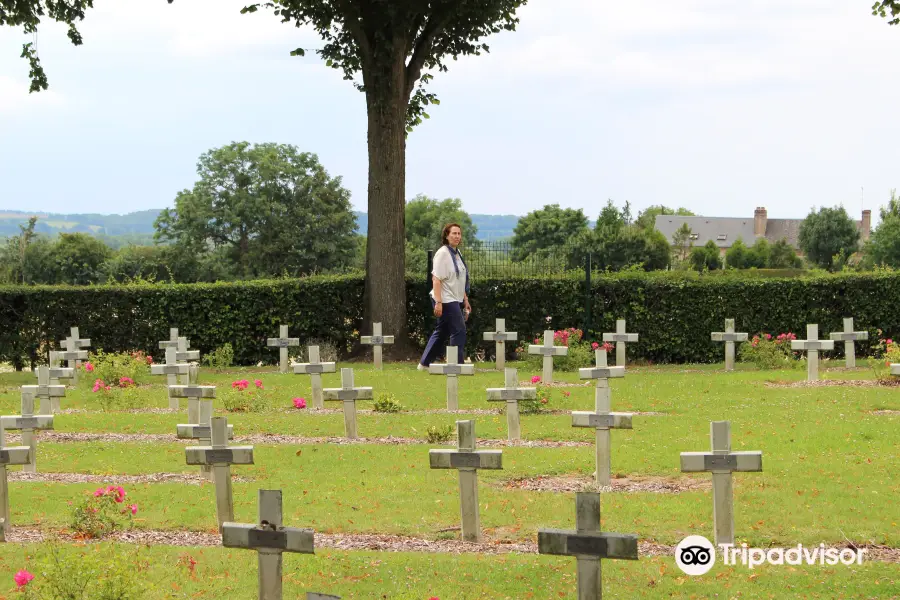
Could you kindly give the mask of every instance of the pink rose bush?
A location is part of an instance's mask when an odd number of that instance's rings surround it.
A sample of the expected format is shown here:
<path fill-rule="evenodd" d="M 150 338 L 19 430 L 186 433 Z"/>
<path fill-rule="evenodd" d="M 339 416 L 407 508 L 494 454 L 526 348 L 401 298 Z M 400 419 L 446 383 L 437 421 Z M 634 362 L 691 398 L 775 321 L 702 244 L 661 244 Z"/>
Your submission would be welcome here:
<path fill-rule="evenodd" d="M 92 494 L 87 494 L 84 499 L 73 508 L 70 527 L 79 537 L 98 539 L 117 531 L 130 527 L 133 517 L 139 512 L 137 503 L 125 504 L 125 499 L 128 494 L 122 486 L 116 485 L 100 486 Z"/>

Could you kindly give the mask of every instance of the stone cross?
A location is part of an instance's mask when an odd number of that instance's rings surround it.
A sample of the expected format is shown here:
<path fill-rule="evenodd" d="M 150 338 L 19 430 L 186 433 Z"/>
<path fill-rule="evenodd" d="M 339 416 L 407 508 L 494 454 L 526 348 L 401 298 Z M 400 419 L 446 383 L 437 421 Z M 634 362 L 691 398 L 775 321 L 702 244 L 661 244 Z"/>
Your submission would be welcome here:
<path fill-rule="evenodd" d="M 458 442 L 456 450 L 442 449 L 429 450 L 430 469 L 458 469 L 462 530 L 462 540 L 469 542 L 481 542 L 481 535 L 478 496 L 478 488 L 477 469 L 502 469 L 502 450 L 475 450 L 476 441 L 474 420 L 456 421 Z"/>
<path fill-rule="evenodd" d="M 51 350 L 49 354 L 50 380 L 50 385 L 60 385 L 60 379 L 72 380 L 74 384 L 75 374 L 75 369 L 65 368 L 60 365 L 61 360 L 60 356 L 60 352 Z"/>
<path fill-rule="evenodd" d="M 83 339 L 79 337 L 79 327 L 70 327 L 70 336 L 60 342 L 63 348 L 68 352 L 78 352 L 80 349 L 83 355 L 79 354 L 74 357 L 62 357 L 68 362 L 67 366 L 74 369 L 74 382 L 78 383 L 78 369 L 81 365 L 80 360 L 87 360 L 87 351 L 81 349 L 91 347 L 91 340 L 86 338 Z"/>
<path fill-rule="evenodd" d="M 518 382 L 517 369 L 511 368 L 505 368 L 505 388 L 490 388 L 486 389 L 488 401 L 506 402 L 506 410 L 508 426 L 508 441 L 521 440 L 521 432 L 518 405 L 519 401 L 536 399 L 536 388 L 518 388 Z"/>
<path fill-rule="evenodd" d="M 890 375 L 895 376 L 900 376 L 900 363 L 891 363 L 889 369 L 890 367 Z"/>
<path fill-rule="evenodd" d="M 856 368 L 855 345 L 855 340 L 868 340 L 868 331 L 853 331 L 853 317 L 843 318 L 844 332 L 834 332 L 830 333 L 829 338 L 834 341 L 844 341 L 846 368 Z"/>
<path fill-rule="evenodd" d="M 592 427 L 596 429 L 596 466 L 595 481 L 598 486 L 610 487 L 611 463 L 611 428 L 632 429 L 632 413 L 611 413 L 611 400 L 608 379 L 625 376 L 625 367 L 621 366 L 609 367 L 607 361 L 607 352 L 598 348 L 595 352 L 596 368 L 579 368 L 579 379 L 596 379 L 594 412 L 572 411 L 572 427 Z"/>
<path fill-rule="evenodd" d="M 267 490 L 259 489 L 258 494 L 258 524 L 225 523 L 222 528 L 222 543 L 224 547 L 258 550 L 258 600 L 282 600 L 282 552 L 291 552 L 314 554 L 314 531 L 310 529 L 302 529 L 283 526 L 282 490 Z"/>
<path fill-rule="evenodd" d="M 821 350 L 834 350 L 834 340 L 818 340 L 818 324 L 807 324 L 807 340 L 791 340 L 791 350 L 802 350 L 807 352 L 807 369 L 809 381 L 815 381 L 819 379 L 818 368 L 818 352 Z"/>
<path fill-rule="evenodd" d="M 178 397 L 173 396 L 171 390 L 173 386 L 178 385 L 177 375 L 181 375 L 188 376 L 190 366 L 186 363 L 178 363 L 176 358 L 177 352 L 176 347 L 168 346 L 165 350 L 165 364 L 151 364 L 151 374 L 156 375 L 167 375 L 167 392 L 169 400 L 169 408 L 178 410 L 179 406 L 179 402 Z"/>
<path fill-rule="evenodd" d="M 288 347 L 292 347 L 299 346 L 299 338 L 292 338 L 288 337 L 288 325 L 280 325 L 279 338 L 267 338 L 267 347 L 278 347 L 280 356 L 279 365 L 279 373 L 288 373 Z"/>
<path fill-rule="evenodd" d="M 713 480 L 713 514 L 715 533 L 715 545 L 734 543 L 734 530 L 732 472 L 762 472 L 762 453 L 758 451 L 731 451 L 730 421 L 712 421 L 710 429 L 712 452 L 682 452 L 680 456 L 682 472 L 711 472 Z"/>
<path fill-rule="evenodd" d="M 458 376 L 463 375 L 474 376 L 475 372 L 473 364 L 459 364 L 458 359 L 458 348 L 455 346 L 447 346 L 447 364 L 432 363 L 429 367 L 429 373 L 433 375 L 447 375 L 446 390 L 447 410 L 459 410 L 458 403 Z"/>
<path fill-rule="evenodd" d="M 382 369 L 382 344 L 394 344 L 394 336 L 382 336 L 382 324 L 376 321 L 373 325 L 373 334 L 370 336 L 361 336 L 361 344 L 373 346 L 374 362 L 375 369 Z"/>
<path fill-rule="evenodd" d="M 88 359 L 88 350 L 65 350 L 56 352 L 56 357 L 58 361 L 64 361 L 70 366 L 66 367 L 72 369 L 72 383 L 77 384 L 79 377 L 78 373 L 79 369 L 73 366 L 76 363 L 80 364 L 80 361 Z M 64 346 L 68 344 L 63 341 Z"/>
<path fill-rule="evenodd" d="M 618 319 L 616 322 L 616 333 L 602 333 L 602 341 L 607 342 L 614 342 L 616 347 L 616 366 L 626 366 L 626 343 L 636 343 L 639 339 L 639 334 L 633 333 L 626 333 L 626 323 L 625 319 Z"/>
<path fill-rule="evenodd" d="M 341 374 L 342 388 L 327 388 L 323 390 L 325 401 L 342 401 L 345 425 L 345 433 L 348 438 L 353 439 L 357 438 L 356 400 L 373 399 L 373 387 L 354 387 L 354 377 L 352 368 L 341 368 Z"/>
<path fill-rule="evenodd" d="M 213 401 L 209 398 L 188 398 L 188 424 L 176 424 L 176 434 L 179 439 L 197 439 L 200 446 L 209 446 L 211 442 L 211 423 L 213 412 Z M 212 480 L 213 474 L 210 465 L 200 465 L 200 472 L 202 477 Z M 227 429 L 228 440 L 233 440 L 233 425 L 228 424 Z"/>
<path fill-rule="evenodd" d="M 564 356 L 568 354 L 568 347 L 564 346 L 554 346 L 554 330 L 545 330 L 544 333 L 543 345 L 529 345 L 527 350 L 528 354 L 543 356 L 543 381 L 546 383 L 552 383 L 553 379 L 553 356 Z"/>
<path fill-rule="evenodd" d="M 292 365 L 294 374 L 309 374 L 311 379 L 313 408 L 319 409 L 324 408 L 324 402 L 321 373 L 337 371 L 335 362 L 320 362 L 319 346 L 311 344 L 308 348 L 308 363 L 300 363 Z"/>
<path fill-rule="evenodd" d="M 34 398 L 31 392 L 23 390 L 21 394 L 21 414 L 17 415 L 0 417 L 0 430 L 21 430 L 22 444 L 30 449 L 29 462 L 23 463 L 23 472 L 37 473 L 36 465 L 37 441 L 34 431 L 41 430 L 52 430 L 54 417 L 50 415 L 34 415 Z"/>
<path fill-rule="evenodd" d="M 177 341 L 175 357 L 176 363 L 185 363 L 192 360 L 199 361 L 200 357 L 200 353 L 199 350 L 189 350 L 190 344 L 190 340 L 185 337 L 179 337 Z M 182 385 L 189 385 L 189 370 L 187 374 L 181 374 L 179 383 Z"/>
<path fill-rule="evenodd" d="M 33 396 L 40 399 L 40 414 L 53 414 L 53 404 L 59 407 L 58 400 L 52 404 L 50 400 L 59 398 L 65 396 L 65 386 L 61 385 L 50 385 L 50 370 L 48 366 L 43 365 L 36 368 L 38 379 L 38 385 L 25 385 L 21 387 L 23 393 L 28 392 Z"/>
<path fill-rule="evenodd" d="M 65 385 L 60 384 L 60 379 L 65 379 L 74 380 L 75 369 L 71 368 L 56 367 L 51 365 L 43 368 L 48 369 L 48 383 L 52 386 L 61 386 L 65 390 Z M 50 412 L 55 414 L 60 411 L 60 407 L 59 396 L 51 396 L 50 401 Z M 40 377 L 40 367 L 36 367 L 34 371 L 35 377 Z"/>
<path fill-rule="evenodd" d="M 2 523 L 0 530 L 2 537 L 1 541 L 5 541 L 5 534 L 11 530 L 8 487 L 7 468 L 10 465 L 28 465 L 31 461 L 31 449 L 27 446 L 8 447 L 5 443 L 5 431 L 0 427 L 0 520 Z"/>
<path fill-rule="evenodd" d="M 494 341 L 496 349 L 496 367 L 499 371 L 505 368 L 505 357 L 506 353 L 505 346 L 505 342 L 517 340 L 517 332 L 512 332 L 506 331 L 505 324 L 505 319 L 501 318 L 495 319 L 495 331 L 483 333 L 483 341 Z"/>
<path fill-rule="evenodd" d="M 711 332 L 711 340 L 715 342 L 725 342 L 725 371 L 734 371 L 735 353 L 735 342 L 746 342 L 748 339 L 748 334 L 744 332 L 735 332 L 734 319 L 725 319 L 725 332 Z"/>
<path fill-rule="evenodd" d="M 178 336 L 179 331 L 178 328 L 170 328 L 170 336 L 169 340 L 163 341 L 159 341 L 159 349 L 165 350 L 170 347 L 177 348 L 178 341 L 179 335 Z"/>
<path fill-rule="evenodd" d="M 216 498 L 218 523 L 221 530 L 225 522 L 233 521 L 233 501 L 230 464 L 253 464 L 253 446 L 237 446 L 229 447 L 227 437 L 227 419 L 223 417 L 213 417 L 211 421 L 211 434 L 212 442 L 211 446 L 190 446 L 186 448 L 186 461 L 188 465 L 208 465 L 212 467 Z"/>
<path fill-rule="evenodd" d="M 638 560 L 638 537 L 633 534 L 626 534 L 601 532 L 600 523 L 600 494 L 593 492 L 576 492 L 576 530 L 548 529 L 538 529 L 538 553 L 543 554 L 573 556 L 577 557 L 577 600 L 601 600 L 602 594 L 601 559 L 613 559 Z"/>

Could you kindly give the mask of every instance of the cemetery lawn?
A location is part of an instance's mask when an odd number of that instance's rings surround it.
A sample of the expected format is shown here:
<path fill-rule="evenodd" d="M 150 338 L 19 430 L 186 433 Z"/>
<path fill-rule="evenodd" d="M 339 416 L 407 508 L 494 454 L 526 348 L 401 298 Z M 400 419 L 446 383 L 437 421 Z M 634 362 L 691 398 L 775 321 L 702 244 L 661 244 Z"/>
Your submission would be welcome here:
<path fill-rule="evenodd" d="M 745 597 L 893 597 L 900 588 L 900 387 L 874 385 L 872 369 L 839 370 L 841 363 L 824 361 L 819 370 L 824 380 L 864 380 L 864 384 L 806 386 L 804 370 L 759 371 L 739 363 L 737 372 L 725 374 L 720 364 L 628 368 L 625 378 L 611 381 L 613 411 L 634 413 L 634 429 L 612 431 L 613 478 L 644 484 L 643 491 L 615 491 L 602 495 L 602 530 L 633 534 L 653 546 L 636 561 L 603 561 L 604 595 L 619 598 L 727 595 Z M 355 368 L 356 386 L 373 386 L 375 397 L 390 392 L 404 407 L 400 413 L 372 413 L 372 401 L 359 401 L 359 443 L 345 443 L 340 403 L 326 402 L 326 411 L 293 408 L 291 398 L 302 397 L 312 406 L 308 375 L 279 374 L 271 368 L 234 369 L 223 373 L 201 368 L 200 384 L 217 386 L 216 413 L 234 426 L 235 445 L 253 444 L 256 464 L 232 467 L 236 521 L 255 523 L 257 489 L 282 489 L 285 524 L 331 535 L 380 534 L 436 542 L 459 539 L 458 472 L 429 469 L 428 448 L 455 447 L 455 440 L 429 444 L 424 437 L 429 427 L 453 426 L 458 419 L 475 419 L 479 447 L 503 449 L 503 470 L 478 472 L 481 523 L 488 546 L 534 545 L 539 527 L 574 529 L 574 486 L 588 481 L 594 469 L 593 430 L 571 427 L 570 410 L 594 410 L 593 382 L 580 382 L 576 373 L 553 374 L 566 387 L 553 387 L 548 413 L 521 416 L 523 444 L 506 445 L 506 418 L 499 403 L 487 403 L 485 387 L 503 387 L 503 375 L 480 362 L 475 377 L 459 377 L 459 413 L 445 411 L 445 378 L 414 370 L 415 365 L 387 363 L 381 372 L 366 364 L 338 364 Z M 175 440 L 175 424 L 187 422 L 185 409 L 169 412 L 163 377 L 152 377 L 126 397 L 133 409 L 121 410 L 126 393 L 115 390 L 104 412 L 85 377 L 60 400 L 64 413 L 55 415 L 55 431 L 38 434 L 38 475 L 75 474 L 91 476 L 87 483 L 16 480 L 20 467 L 10 467 L 10 514 L 14 529 L 60 531 L 68 529 L 72 504 L 102 484 L 122 485 L 140 509 L 133 526 L 140 531 L 216 533 L 214 486 L 197 481 L 198 468 L 185 466 L 184 441 Z M 575 598 L 575 559 L 514 552 L 498 554 L 341 550 L 317 547 L 316 556 L 285 554 L 285 597 L 299 597 L 302 590 L 329 592 L 348 598 Z M 711 475 L 684 475 L 679 470 L 680 451 L 708 451 L 711 420 L 730 420 L 733 450 L 762 450 L 763 472 L 734 474 L 735 541 L 754 547 L 864 546 L 889 557 L 855 566 L 716 566 L 707 576 L 687 577 L 676 566 L 670 549 L 688 534 L 712 535 Z M 148 598 L 255 598 L 256 552 L 220 548 L 106 543 L 85 545 L 65 544 L 64 552 L 123 552 L 133 547 L 147 564 L 145 578 L 156 582 Z M 262 380 L 269 409 L 263 412 L 227 412 L 222 405 L 234 379 Z M 0 598 L 12 585 L 12 574 L 28 565 L 37 545 L 0 544 Z M 19 386 L 35 382 L 27 372 L 0 374 L 0 409 L 3 415 L 19 414 Z M 133 482 L 123 476 L 183 474 L 185 481 Z M 520 385 L 528 385 L 541 368 L 518 363 Z M 534 485 L 566 486 L 564 491 L 524 490 L 522 480 Z M 340 372 L 323 376 L 325 387 L 340 387 Z M 197 561 L 193 579 L 183 558 L 187 554 Z M 9 431 L 6 443 L 18 444 L 18 435 Z M 676 492 L 645 491 L 669 487 Z"/>

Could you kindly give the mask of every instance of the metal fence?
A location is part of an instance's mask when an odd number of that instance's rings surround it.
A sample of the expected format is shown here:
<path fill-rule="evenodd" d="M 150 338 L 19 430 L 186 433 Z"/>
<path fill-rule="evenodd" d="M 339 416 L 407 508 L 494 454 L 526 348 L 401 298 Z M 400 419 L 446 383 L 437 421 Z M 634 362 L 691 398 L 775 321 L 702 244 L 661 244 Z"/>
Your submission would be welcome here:
<path fill-rule="evenodd" d="M 530 252 L 526 249 L 516 247 L 506 241 L 483 241 L 472 247 L 460 248 L 470 272 L 470 280 L 475 281 L 481 278 L 526 277 L 557 277 L 584 276 L 585 259 L 582 251 L 574 245 L 566 245 Z M 432 265 L 433 251 L 427 251 L 427 269 L 424 275 L 429 279 Z"/>

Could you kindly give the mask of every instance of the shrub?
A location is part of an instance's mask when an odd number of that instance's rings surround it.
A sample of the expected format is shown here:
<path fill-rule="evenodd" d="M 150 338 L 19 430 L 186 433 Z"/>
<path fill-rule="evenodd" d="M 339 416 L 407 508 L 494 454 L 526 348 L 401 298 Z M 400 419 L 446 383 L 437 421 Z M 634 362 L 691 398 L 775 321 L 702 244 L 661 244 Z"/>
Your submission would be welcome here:
<path fill-rule="evenodd" d="M 264 412 L 271 409 L 273 400 L 265 389 L 262 380 L 256 379 L 252 384 L 247 380 L 237 380 L 231 383 L 231 389 L 226 389 L 220 394 L 224 408 L 230 412 Z"/>
<path fill-rule="evenodd" d="M 873 345 L 874 355 L 874 359 L 872 365 L 877 381 L 884 383 L 893 383 L 899 380 L 895 377 L 891 376 L 890 371 L 890 365 L 900 363 L 900 343 L 894 341 L 890 338 L 884 338 L 882 330 L 877 330 L 878 337 L 877 342 Z"/>
<path fill-rule="evenodd" d="M 308 362 L 308 346 L 319 346 L 319 358 L 320 362 L 336 362 L 339 358 L 339 354 L 337 346 L 331 341 L 319 339 L 310 339 L 299 346 L 289 348 L 289 357 L 303 363 Z"/>
<path fill-rule="evenodd" d="M 225 344 L 217 348 L 204 356 L 203 360 L 205 364 L 211 368 L 222 369 L 226 369 L 232 366 L 234 361 L 234 351 L 231 343 L 225 343 Z"/>
<path fill-rule="evenodd" d="M 152 364 L 152 358 L 139 351 L 127 352 L 106 353 L 101 348 L 90 354 L 90 361 L 82 364 L 82 368 L 88 376 L 82 376 L 80 381 L 89 384 L 97 380 L 101 380 L 111 386 L 139 385 L 147 382 L 150 375 L 150 364 Z"/>
<path fill-rule="evenodd" d="M 96 401 L 102 411 L 121 411 L 139 408 L 148 404 L 146 400 L 145 392 L 132 385 L 119 386 L 115 387 L 107 385 L 98 378 L 94 384 L 93 390 L 94 394 L 90 398 Z"/>
<path fill-rule="evenodd" d="M 380 393 L 374 404 L 373 408 L 375 412 L 392 413 L 399 413 L 403 408 L 401 404 L 392 393 Z"/>
<path fill-rule="evenodd" d="M 105 488 L 101 487 L 88 495 L 74 507 L 69 528 L 86 538 L 101 538 L 116 531 L 130 527 L 132 520 L 138 509 L 137 504 L 131 504 L 124 502 L 127 495 L 123 487 L 110 485 Z"/>
<path fill-rule="evenodd" d="M 763 370 L 772 369 L 792 368 L 798 365 L 801 354 L 791 350 L 791 341 L 796 339 L 796 335 L 788 331 L 788 333 L 782 333 L 775 337 L 767 333 L 756 334 L 748 343 L 741 344 L 739 352 L 740 360 L 753 363 L 756 367 Z"/>
<path fill-rule="evenodd" d="M 429 444 L 445 443 L 453 437 L 454 433 L 452 424 L 445 427 L 430 426 L 426 431 L 426 438 Z"/>
<path fill-rule="evenodd" d="M 536 384 L 536 398 L 518 402 L 520 414 L 537 414 L 549 409 L 549 404 L 553 394 L 553 388 L 547 385 L 541 384 L 541 376 L 535 376 L 531 380 L 532 384 Z M 572 394 L 567 390 L 559 389 L 559 395 L 567 399 Z"/>
<path fill-rule="evenodd" d="M 594 354 L 590 343 L 584 340 L 582 330 L 574 328 L 567 329 L 554 331 L 554 344 L 558 346 L 564 346 L 568 347 L 567 355 L 554 357 L 554 370 L 565 371 L 575 371 L 580 368 L 592 366 Z M 543 363 L 543 357 L 539 355 L 528 354 L 526 345 L 518 358 L 525 361 L 531 369 L 541 368 Z M 533 345 L 543 345 L 543 333 L 534 336 Z"/>

